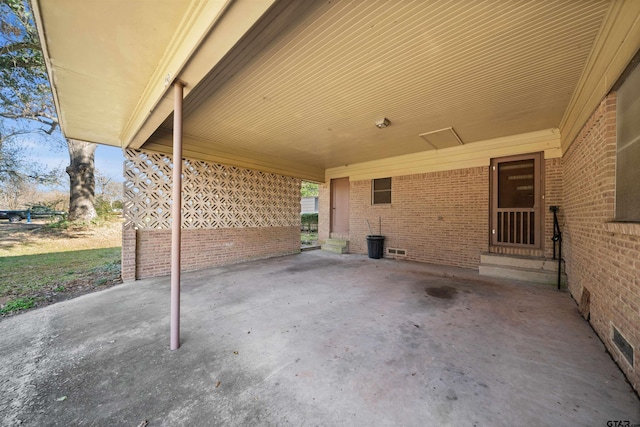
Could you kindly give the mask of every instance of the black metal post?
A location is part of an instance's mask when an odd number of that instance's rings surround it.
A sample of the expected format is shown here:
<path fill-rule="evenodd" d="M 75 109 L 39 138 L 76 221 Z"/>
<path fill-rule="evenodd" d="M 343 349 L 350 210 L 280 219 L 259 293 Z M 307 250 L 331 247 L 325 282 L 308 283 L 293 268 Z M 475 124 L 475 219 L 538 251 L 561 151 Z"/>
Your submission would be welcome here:
<path fill-rule="evenodd" d="M 550 206 L 550 211 L 553 212 L 554 218 L 554 234 L 552 238 L 554 243 L 553 252 L 553 259 L 556 260 L 556 241 L 558 244 L 558 269 L 557 290 L 561 290 L 561 278 L 562 256 L 562 235 L 559 224 L 557 216 L 557 212 L 559 211 L 559 206 Z"/>
<path fill-rule="evenodd" d="M 562 236 L 560 232 L 559 233 L 559 238 L 558 242 L 559 246 L 558 251 L 558 273 L 557 286 L 557 290 L 560 291 L 561 289 L 561 279 L 562 259 Z"/>

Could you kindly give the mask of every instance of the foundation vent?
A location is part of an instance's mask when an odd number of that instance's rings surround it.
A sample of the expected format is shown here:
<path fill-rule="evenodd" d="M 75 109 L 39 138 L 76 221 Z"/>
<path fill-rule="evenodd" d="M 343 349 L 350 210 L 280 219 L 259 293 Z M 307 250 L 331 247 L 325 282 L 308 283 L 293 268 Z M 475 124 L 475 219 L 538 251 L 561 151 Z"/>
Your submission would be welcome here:
<path fill-rule="evenodd" d="M 630 343 L 623 337 L 615 326 L 613 328 L 613 341 L 622 354 L 630 364 L 633 368 L 634 364 L 634 350 Z"/>
<path fill-rule="evenodd" d="M 406 251 L 405 249 L 391 248 L 387 248 L 387 254 L 392 256 L 401 257 L 405 257 L 406 255 Z"/>

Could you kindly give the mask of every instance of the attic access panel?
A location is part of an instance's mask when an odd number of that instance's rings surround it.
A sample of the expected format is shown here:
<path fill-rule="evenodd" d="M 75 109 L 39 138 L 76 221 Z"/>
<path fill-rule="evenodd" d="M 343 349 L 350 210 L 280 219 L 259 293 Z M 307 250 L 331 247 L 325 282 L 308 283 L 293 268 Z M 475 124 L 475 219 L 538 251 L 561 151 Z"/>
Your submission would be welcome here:
<path fill-rule="evenodd" d="M 463 145 L 462 141 L 452 127 L 446 128 L 429 132 L 418 135 L 423 139 L 434 149 L 440 149 L 453 147 Z"/>

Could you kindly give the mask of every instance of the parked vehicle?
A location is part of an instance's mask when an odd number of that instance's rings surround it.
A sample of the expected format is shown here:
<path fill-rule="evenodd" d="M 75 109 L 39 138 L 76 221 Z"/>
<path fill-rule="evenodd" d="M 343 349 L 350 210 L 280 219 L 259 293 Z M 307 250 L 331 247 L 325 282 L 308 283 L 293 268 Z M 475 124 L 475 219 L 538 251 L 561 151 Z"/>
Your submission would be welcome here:
<path fill-rule="evenodd" d="M 35 205 L 26 210 L 0 210 L 0 219 L 7 219 L 9 222 L 14 223 L 27 219 L 34 219 L 58 217 L 64 217 L 67 213 L 63 211 L 58 211 L 46 206 Z"/>

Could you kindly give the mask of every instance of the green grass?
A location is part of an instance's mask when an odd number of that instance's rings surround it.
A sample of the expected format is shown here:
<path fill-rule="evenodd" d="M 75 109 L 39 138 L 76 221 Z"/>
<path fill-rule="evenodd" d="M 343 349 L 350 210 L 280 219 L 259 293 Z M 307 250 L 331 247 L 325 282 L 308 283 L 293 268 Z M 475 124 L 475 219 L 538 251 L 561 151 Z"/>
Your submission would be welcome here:
<path fill-rule="evenodd" d="M 310 244 L 314 241 L 318 241 L 318 233 L 316 232 L 302 232 L 301 235 L 301 243 L 304 244 Z"/>
<path fill-rule="evenodd" d="M 0 257 L 0 268 L 3 278 L 0 282 L 0 297 L 9 296 L 18 298 L 7 303 L 7 307 L 24 296 L 30 296 L 41 291 L 51 289 L 56 291 L 65 288 L 65 284 L 78 280 L 86 280 L 92 276 L 119 274 L 121 247 L 108 248 L 81 250 L 75 251 L 5 257 Z M 104 279 L 101 277 L 97 277 L 96 282 Z M 102 284 L 107 283 L 105 279 Z"/>
<path fill-rule="evenodd" d="M 30 297 L 25 297 L 21 298 L 18 298 L 10 301 L 0 310 L 0 314 L 8 313 L 14 311 L 24 310 L 34 307 L 36 302 L 36 298 Z"/>

